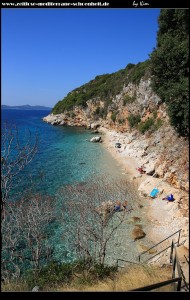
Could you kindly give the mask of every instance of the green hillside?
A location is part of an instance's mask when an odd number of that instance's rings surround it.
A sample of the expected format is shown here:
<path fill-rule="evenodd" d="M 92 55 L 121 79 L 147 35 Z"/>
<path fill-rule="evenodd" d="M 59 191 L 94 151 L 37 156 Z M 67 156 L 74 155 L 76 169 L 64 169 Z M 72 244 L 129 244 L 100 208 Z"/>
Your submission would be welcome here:
<path fill-rule="evenodd" d="M 124 84 L 133 83 L 138 84 L 143 76 L 147 76 L 151 77 L 152 87 L 153 91 L 161 98 L 161 101 L 166 103 L 167 107 L 167 111 L 170 119 L 170 123 L 181 136 L 189 136 L 189 21 L 189 9 L 161 9 L 160 15 L 158 21 L 159 29 L 157 35 L 157 45 L 150 55 L 150 59 L 135 65 L 130 63 L 124 68 L 115 73 L 96 76 L 95 79 L 70 92 L 67 96 L 56 104 L 51 112 L 54 114 L 62 113 L 66 110 L 72 110 L 74 106 L 80 106 L 85 108 L 87 106 L 86 101 L 95 98 L 105 102 L 104 108 L 97 113 L 101 117 L 105 117 L 107 113 L 107 108 L 117 94 L 121 92 Z"/>
<path fill-rule="evenodd" d="M 86 101 L 95 98 L 99 97 L 103 101 L 105 102 L 105 110 L 112 101 L 112 98 L 118 94 L 122 89 L 124 84 L 131 82 L 138 84 L 143 76 L 149 72 L 150 61 L 146 60 L 145 62 L 142 62 L 135 65 L 133 64 L 128 64 L 125 69 L 120 70 L 111 74 L 106 74 L 97 76 L 91 81 L 72 91 L 63 99 L 57 103 L 54 107 L 52 111 L 53 114 L 57 114 L 62 113 L 66 110 L 72 110 L 75 105 L 79 106 L 86 107 Z"/>

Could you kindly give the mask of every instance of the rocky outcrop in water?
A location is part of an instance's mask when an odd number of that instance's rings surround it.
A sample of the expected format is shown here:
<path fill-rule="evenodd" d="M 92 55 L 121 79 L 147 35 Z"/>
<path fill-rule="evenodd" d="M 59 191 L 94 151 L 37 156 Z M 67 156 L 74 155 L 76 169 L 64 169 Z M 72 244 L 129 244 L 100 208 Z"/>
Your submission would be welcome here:
<path fill-rule="evenodd" d="M 135 241 L 139 239 L 140 239 L 144 238 L 146 234 L 145 233 L 142 229 L 142 226 L 140 225 L 135 225 L 134 229 L 132 231 L 132 239 Z"/>

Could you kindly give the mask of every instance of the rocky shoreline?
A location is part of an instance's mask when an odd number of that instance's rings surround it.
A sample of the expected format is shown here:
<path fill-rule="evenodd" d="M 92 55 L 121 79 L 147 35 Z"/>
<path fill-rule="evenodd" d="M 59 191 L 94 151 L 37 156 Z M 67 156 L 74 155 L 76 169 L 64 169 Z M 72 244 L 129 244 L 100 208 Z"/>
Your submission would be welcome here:
<path fill-rule="evenodd" d="M 111 154 L 118 162 L 122 168 L 123 172 L 137 189 L 139 196 L 142 200 L 142 204 L 148 201 L 150 205 L 142 205 L 140 214 L 145 216 L 150 225 L 146 229 L 146 236 L 156 244 L 177 231 L 181 229 L 180 240 L 182 244 L 180 251 L 186 274 L 188 273 L 188 265 L 184 260 L 184 255 L 189 256 L 189 196 L 188 192 L 189 190 L 188 171 L 185 169 L 187 164 L 186 142 L 178 137 L 165 118 L 165 126 L 161 128 L 151 135 L 147 134 L 141 136 L 135 129 L 122 132 L 117 126 L 112 126 L 103 121 L 93 123 L 91 119 L 87 119 L 82 116 L 73 118 L 69 117 L 64 114 L 54 115 L 51 114 L 42 120 L 53 125 L 70 126 L 81 126 L 96 133 L 97 135 L 101 134 L 101 143 Z M 155 199 L 150 198 L 150 193 L 155 187 L 160 191 Z M 169 194 L 173 194 L 175 201 L 171 202 L 161 200 Z M 166 254 L 165 260 L 157 261 L 161 265 L 167 263 L 169 254 Z M 146 173 L 140 174 L 137 168 L 143 165 Z M 177 239 L 177 235 L 173 237 Z"/>
<path fill-rule="evenodd" d="M 122 140 L 126 136 L 121 133 L 111 131 L 102 127 L 99 129 L 103 134 L 103 145 L 123 167 L 125 174 L 129 176 L 131 181 L 135 182 L 140 196 L 147 200 L 150 204 L 146 216 L 151 222 L 150 230 L 148 234 L 151 235 L 151 239 L 156 243 L 182 228 L 181 238 L 185 241 L 184 246 L 189 250 L 189 231 L 188 204 L 186 202 L 188 198 L 188 193 L 182 190 L 180 190 L 171 185 L 161 178 L 157 178 L 149 175 L 150 169 L 148 165 L 148 171 L 144 174 L 140 174 L 136 169 L 143 164 L 144 164 L 146 170 L 145 160 L 138 157 L 134 157 L 134 153 L 130 150 L 135 147 L 130 144 L 126 144 L 119 149 L 115 147 L 115 143 Z M 154 187 L 159 188 L 159 194 L 155 199 L 151 199 L 150 193 Z M 170 203 L 161 199 L 171 193 L 174 195 L 175 201 Z"/>
<path fill-rule="evenodd" d="M 113 156 L 121 165 L 125 174 L 129 176 L 129 180 L 136 184 L 136 187 L 140 196 L 145 199 L 149 199 L 150 192 L 155 188 L 159 188 L 159 193 L 157 197 L 151 201 L 146 215 L 154 226 L 150 226 L 150 230 L 149 234 L 156 243 L 165 238 L 177 230 L 182 229 L 181 238 L 185 239 L 184 246 L 189 250 L 189 196 L 188 192 L 189 188 L 189 183 L 186 179 L 188 174 L 177 175 L 179 165 L 177 165 L 175 159 L 171 159 L 175 148 L 169 149 L 164 158 L 162 158 L 164 151 L 165 144 L 167 144 L 169 139 L 174 144 L 176 140 L 178 149 L 180 145 L 175 133 L 171 126 L 167 125 L 159 130 L 152 136 L 140 135 L 134 130 L 126 132 L 122 132 L 109 126 L 103 122 L 92 122 L 91 119 L 76 118 L 70 117 L 65 114 L 55 115 L 51 114 L 43 118 L 44 121 L 52 125 L 67 126 L 81 126 L 94 132 L 102 134 L 99 140 L 97 136 L 91 139 L 91 140 L 100 142 Z M 174 194 L 175 202 L 169 203 L 161 199 L 169 194 Z M 143 165 L 146 173 L 141 175 L 136 169 Z M 117 142 L 122 146 L 116 147 Z M 173 141 L 171 139 L 172 135 Z"/>
<path fill-rule="evenodd" d="M 179 247 L 178 254 L 181 266 L 187 282 L 189 282 L 189 265 L 186 260 L 185 256 L 189 258 L 189 206 L 188 204 L 189 194 L 185 191 L 178 189 L 167 182 L 162 178 L 158 178 L 148 175 L 150 170 L 148 167 L 148 173 L 140 174 L 136 169 L 143 164 L 146 166 L 146 162 L 143 158 L 136 155 L 135 148 L 131 143 L 125 144 L 119 149 L 115 147 L 115 143 L 121 142 L 125 139 L 125 135 L 102 127 L 99 129 L 103 135 L 103 141 L 102 145 L 107 149 L 123 168 L 124 172 L 135 185 L 140 197 L 142 198 L 141 215 L 144 215 L 150 226 L 146 227 L 146 236 L 156 244 L 168 237 L 177 231 L 181 229 L 180 234 L 180 240 L 181 246 Z M 155 258 L 152 262 L 162 266 L 169 264 L 170 248 L 163 256 Z M 160 251 L 171 245 L 171 240 L 177 241 L 179 234 L 178 232 L 167 241 L 160 245 L 158 249 L 156 247 L 153 251 Z M 173 202 L 162 200 L 162 198 L 171 193 L 174 195 L 175 201 Z M 157 197 L 153 199 L 149 196 L 151 191 L 156 187 L 159 191 Z M 150 205 L 143 205 L 147 200 Z"/>

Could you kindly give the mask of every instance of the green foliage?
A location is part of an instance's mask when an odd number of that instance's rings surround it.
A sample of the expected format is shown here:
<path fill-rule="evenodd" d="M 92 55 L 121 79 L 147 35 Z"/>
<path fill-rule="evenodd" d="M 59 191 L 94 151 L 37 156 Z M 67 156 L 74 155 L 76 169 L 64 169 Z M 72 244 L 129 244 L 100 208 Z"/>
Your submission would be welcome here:
<path fill-rule="evenodd" d="M 43 267 L 40 271 L 37 271 L 29 270 L 25 278 L 27 284 L 30 289 L 36 285 L 40 287 L 41 288 L 45 286 L 45 285 L 49 285 L 50 286 L 60 282 L 65 283 L 63 282 L 68 283 L 72 275 L 73 265 L 70 263 L 64 263 L 60 264 L 56 262 L 52 262 L 47 265 L 48 266 Z"/>
<path fill-rule="evenodd" d="M 123 99 L 123 103 L 124 107 L 127 103 L 131 103 L 135 101 L 135 97 L 133 96 L 132 98 L 130 95 L 126 94 L 127 95 L 124 95 Z"/>
<path fill-rule="evenodd" d="M 118 122 L 119 124 L 123 124 L 125 121 L 125 119 L 121 118 L 123 119 L 119 119 Z"/>
<path fill-rule="evenodd" d="M 97 107 L 93 114 L 95 115 L 93 116 L 97 116 L 101 118 L 105 118 L 105 117 L 107 113 L 107 108 L 105 107 Z"/>
<path fill-rule="evenodd" d="M 95 280 L 102 279 L 109 276 L 113 273 L 117 271 L 117 266 L 108 266 L 100 264 L 95 264 L 91 261 L 81 260 L 70 263 L 64 263 L 52 262 L 47 265 L 40 270 L 29 270 L 23 279 L 24 279 L 28 286 L 30 290 L 36 285 L 43 289 L 45 286 L 52 287 L 60 283 L 71 283 L 74 273 L 80 274 L 78 284 L 83 284 L 85 283 L 92 284 Z"/>
<path fill-rule="evenodd" d="M 163 120 L 159 118 L 158 118 L 154 124 L 154 126 L 153 124 L 154 130 L 158 130 L 163 124 Z"/>
<path fill-rule="evenodd" d="M 111 118 L 114 123 L 116 120 L 117 112 L 115 111 L 113 112 L 112 113 Z"/>
<path fill-rule="evenodd" d="M 149 63 L 147 60 L 146 62 L 138 63 L 138 65 L 128 64 L 125 69 L 122 69 L 116 72 L 111 74 L 107 74 L 96 76 L 94 79 L 69 93 L 65 98 L 61 100 L 56 104 L 52 110 L 52 114 L 57 114 L 62 113 L 66 110 L 68 111 L 72 110 L 75 105 L 80 106 L 84 108 L 87 106 L 86 101 L 94 98 L 98 98 L 105 103 L 104 107 L 104 111 L 101 112 L 103 117 L 107 112 L 107 107 L 111 104 L 112 100 L 115 96 L 121 92 L 123 85 L 129 83 L 130 81 L 138 83 L 142 77 L 146 74 L 146 67 L 148 67 Z"/>
<path fill-rule="evenodd" d="M 77 115 L 72 111 L 68 112 L 67 111 L 66 115 L 71 118 L 73 118 Z"/>
<path fill-rule="evenodd" d="M 154 109 L 153 114 L 154 119 L 158 118 L 157 117 L 157 111 L 155 110 Z"/>
<path fill-rule="evenodd" d="M 126 67 L 127 72 L 128 71 L 134 67 L 135 65 L 136 64 L 129 63 Z"/>
<path fill-rule="evenodd" d="M 130 73 L 128 78 L 129 82 L 131 82 L 135 84 L 139 84 L 142 77 L 147 76 L 147 79 L 150 75 L 150 60 L 146 60 L 146 61 L 140 63 L 140 62 L 136 65 L 134 67 L 132 72 Z"/>
<path fill-rule="evenodd" d="M 95 111 L 94 110 L 94 115 L 99 115 L 100 111 L 100 107 L 97 107 Z"/>
<path fill-rule="evenodd" d="M 127 118 L 129 122 L 129 123 L 132 128 L 138 126 L 136 125 L 140 122 L 141 118 L 139 114 L 135 115 L 136 114 L 130 114 L 128 118 Z"/>
<path fill-rule="evenodd" d="M 111 275 L 111 273 L 113 273 L 117 271 L 118 267 L 116 266 L 107 266 L 100 264 L 95 264 L 91 270 L 90 268 L 90 274 L 96 279 L 102 279 Z"/>
<path fill-rule="evenodd" d="M 147 119 L 145 122 L 140 122 L 140 124 L 138 126 L 139 131 L 143 134 L 147 131 L 150 130 L 150 129 L 154 123 L 154 119 L 152 118 Z"/>
<path fill-rule="evenodd" d="M 150 56 L 151 58 L 151 71 L 153 76 L 152 81 L 152 86 L 155 92 L 159 95 L 163 102 L 166 102 L 171 125 L 175 128 L 180 135 L 184 136 L 188 136 L 189 132 L 189 54 L 189 9 L 162 9 L 158 21 L 159 25 L 159 29 L 157 37 L 157 47 Z"/>

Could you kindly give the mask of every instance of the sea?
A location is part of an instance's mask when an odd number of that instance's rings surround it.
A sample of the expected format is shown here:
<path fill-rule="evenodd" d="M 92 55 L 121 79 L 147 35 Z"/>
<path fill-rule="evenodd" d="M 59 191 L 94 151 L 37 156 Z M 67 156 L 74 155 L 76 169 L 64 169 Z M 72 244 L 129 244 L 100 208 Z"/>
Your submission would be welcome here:
<path fill-rule="evenodd" d="M 131 224 L 129 219 L 133 216 L 139 217 L 139 213 L 135 209 L 137 206 L 138 198 L 125 187 L 119 187 L 113 190 L 113 182 L 120 182 L 126 178 L 122 168 L 101 143 L 93 143 L 89 140 L 94 136 L 91 131 L 81 127 L 54 126 L 43 121 L 42 118 L 48 115 L 51 112 L 47 110 L 25 110 L 1 109 L 1 117 L 2 127 L 5 122 L 16 126 L 18 130 L 20 141 L 24 140 L 30 131 L 31 137 L 31 141 L 37 134 L 38 138 L 38 150 L 34 158 L 28 166 L 22 171 L 23 175 L 22 180 L 17 188 L 15 188 L 23 191 L 27 189 L 32 183 L 34 187 L 34 192 L 54 197 L 58 199 L 59 191 L 66 186 L 73 186 L 77 184 L 91 184 L 91 182 L 101 182 L 101 189 L 103 190 L 104 200 L 109 200 L 114 201 L 119 200 L 123 201 L 127 199 L 132 209 L 130 215 L 127 216 L 125 221 L 115 235 L 108 248 L 108 257 L 109 263 L 115 263 L 118 257 L 133 260 L 137 259 L 139 252 L 138 247 L 134 246 L 134 242 L 131 238 L 131 231 L 135 224 Z M 64 226 L 61 222 L 52 232 L 50 239 L 54 248 L 53 255 L 57 261 L 71 261 L 73 257 L 72 251 L 68 250 L 68 246 L 64 241 L 62 231 Z M 13 194 L 17 194 L 15 189 Z M 109 186 L 112 186 L 112 190 Z"/>
<path fill-rule="evenodd" d="M 18 128 L 20 141 L 29 138 L 29 131 L 31 134 L 31 143 L 34 142 L 34 138 L 38 136 L 38 150 L 32 162 L 24 170 L 26 180 L 22 182 L 23 188 L 27 186 L 27 174 L 33 177 L 33 180 L 40 178 L 39 177 L 43 179 L 38 187 L 36 187 L 39 191 L 50 195 L 54 195 L 58 189 L 65 184 L 69 184 L 88 181 L 99 174 L 112 178 L 119 175 L 117 164 L 101 144 L 95 143 L 91 143 L 90 140 L 93 136 L 89 130 L 86 130 L 82 127 L 76 127 L 54 126 L 43 121 L 42 118 L 48 115 L 51 111 L 43 110 L 25 110 L 3 109 L 1 115 L 2 127 L 4 123 L 12 124 Z"/>

